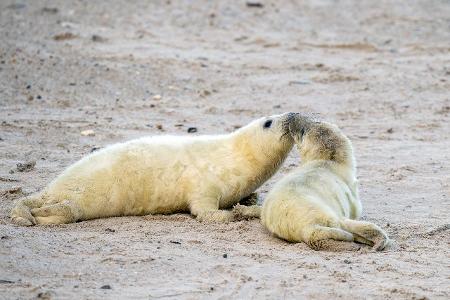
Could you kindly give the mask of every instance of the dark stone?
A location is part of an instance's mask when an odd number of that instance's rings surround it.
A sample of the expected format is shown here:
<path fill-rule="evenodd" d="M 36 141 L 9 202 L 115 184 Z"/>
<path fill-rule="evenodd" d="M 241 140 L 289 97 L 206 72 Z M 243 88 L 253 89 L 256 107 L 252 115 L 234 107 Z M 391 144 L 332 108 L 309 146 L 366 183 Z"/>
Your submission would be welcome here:
<path fill-rule="evenodd" d="M 261 2 L 253 1 L 247 1 L 246 4 L 247 7 L 259 8 L 263 8 L 264 6 Z"/>
<path fill-rule="evenodd" d="M 108 284 L 106 285 L 101 286 L 101 289 L 112 289 L 110 285 Z"/>

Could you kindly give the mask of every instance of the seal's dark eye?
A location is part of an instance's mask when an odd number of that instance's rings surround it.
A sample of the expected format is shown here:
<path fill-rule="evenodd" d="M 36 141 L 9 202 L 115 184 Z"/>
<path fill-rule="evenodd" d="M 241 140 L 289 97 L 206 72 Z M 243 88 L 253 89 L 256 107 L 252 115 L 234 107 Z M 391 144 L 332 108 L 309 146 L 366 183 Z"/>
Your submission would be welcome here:
<path fill-rule="evenodd" d="M 272 120 L 267 120 L 264 124 L 264 128 L 270 128 L 272 124 Z"/>

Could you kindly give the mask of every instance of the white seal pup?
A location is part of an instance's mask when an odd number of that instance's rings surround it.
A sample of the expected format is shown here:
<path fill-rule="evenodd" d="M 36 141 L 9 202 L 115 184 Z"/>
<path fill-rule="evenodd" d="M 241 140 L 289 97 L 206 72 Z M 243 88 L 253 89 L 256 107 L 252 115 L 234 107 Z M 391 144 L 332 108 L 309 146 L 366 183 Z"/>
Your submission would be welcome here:
<path fill-rule="evenodd" d="M 291 123 L 292 135 L 296 142 L 301 158 L 301 166 L 280 180 L 268 194 L 262 207 L 261 222 L 270 232 L 283 239 L 293 242 L 304 242 L 316 250 L 325 249 L 337 244 L 329 240 L 348 241 L 354 241 L 370 245 L 376 250 L 383 250 L 389 241 L 385 232 L 376 225 L 369 222 L 359 221 L 362 209 L 358 193 L 356 174 L 356 165 L 351 142 L 340 130 L 337 126 L 324 122 L 317 122 L 305 117 L 299 117 L 295 123 Z"/>
<path fill-rule="evenodd" d="M 289 125 L 298 114 L 287 113 L 261 118 L 229 134 L 191 137 L 183 136 L 157 136 L 143 138 L 113 145 L 85 157 L 68 168 L 54 180 L 41 192 L 19 200 L 11 213 L 12 222 L 21 225 L 72 223 L 76 221 L 116 216 L 155 214 L 166 214 L 178 212 L 189 212 L 201 221 L 210 221 L 225 222 L 233 220 L 233 212 L 224 209 L 233 207 L 241 198 L 249 195 L 276 172 L 292 148 L 294 141 L 289 132 Z M 238 216 L 259 216 L 259 210 L 249 209 L 247 213 L 240 207 Z"/>

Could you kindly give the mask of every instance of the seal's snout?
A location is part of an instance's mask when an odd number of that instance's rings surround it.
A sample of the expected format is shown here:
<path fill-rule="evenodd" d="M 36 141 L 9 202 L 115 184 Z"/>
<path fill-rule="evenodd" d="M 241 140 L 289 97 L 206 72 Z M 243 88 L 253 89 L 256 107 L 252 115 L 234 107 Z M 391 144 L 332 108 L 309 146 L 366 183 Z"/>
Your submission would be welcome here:
<path fill-rule="evenodd" d="M 290 113 L 286 113 L 285 118 L 283 121 L 283 128 L 286 133 L 290 133 L 290 129 L 292 125 L 295 125 L 295 123 L 298 123 L 298 119 L 300 118 L 300 113 L 288 112 Z"/>
<path fill-rule="evenodd" d="M 311 125 L 311 121 L 312 121 L 308 116 L 298 113 L 289 113 L 287 114 L 286 123 L 286 132 L 297 142 L 302 139 L 303 136 L 308 129 Z"/>
<path fill-rule="evenodd" d="M 287 122 L 291 122 L 296 121 L 294 120 L 300 116 L 300 113 L 299 113 L 290 112 L 286 114 L 286 120 Z"/>
<path fill-rule="evenodd" d="M 292 137 L 291 127 L 296 123 L 297 123 L 297 119 L 301 116 L 300 115 L 299 113 L 289 112 L 290 113 L 286 113 L 283 115 L 282 124 L 283 137 Z"/>

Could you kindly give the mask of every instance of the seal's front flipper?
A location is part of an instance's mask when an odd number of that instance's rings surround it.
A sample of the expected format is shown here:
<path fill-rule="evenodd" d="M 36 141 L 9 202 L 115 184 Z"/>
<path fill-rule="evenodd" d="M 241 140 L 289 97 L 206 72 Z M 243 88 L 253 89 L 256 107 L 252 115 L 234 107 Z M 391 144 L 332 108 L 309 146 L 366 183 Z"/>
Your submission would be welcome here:
<path fill-rule="evenodd" d="M 191 214 L 195 216 L 198 221 L 203 222 L 224 222 L 224 223 L 233 221 L 233 214 L 231 211 L 223 210 L 219 210 L 219 202 L 217 198 L 211 197 L 199 197 L 194 199 L 190 203 L 190 210 Z"/>
<path fill-rule="evenodd" d="M 233 207 L 232 211 L 233 215 L 233 219 L 236 221 L 239 220 L 255 218 L 260 218 L 261 214 L 261 206 L 255 205 L 247 206 L 239 204 L 238 204 Z"/>
<path fill-rule="evenodd" d="M 234 217 L 232 212 L 231 211 L 223 210 L 212 210 L 210 211 L 206 211 L 199 213 L 196 217 L 198 221 L 203 222 L 211 222 L 226 223 L 234 221 Z"/>
<path fill-rule="evenodd" d="M 75 222 L 80 219 L 80 210 L 77 204 L 69 201 L 65 201 L 63 202 L 38 208 L 32 209 L 31 212 L 35 219 L 37 224 L 60 224 L 71 223 Z"/>
<path fill-rule="evenodd" d="M 40 207 L 44 202 L 43 198 L 38 195 L 31 195 L 33 196 L 26 197 L 18 200 L 11 212 L 11 218 L 12 222 L 18 225 L 25 226 L 31 226 L 36 224 L 36 221 L 34 217 L 31 212 L 31 209 Z"/>

